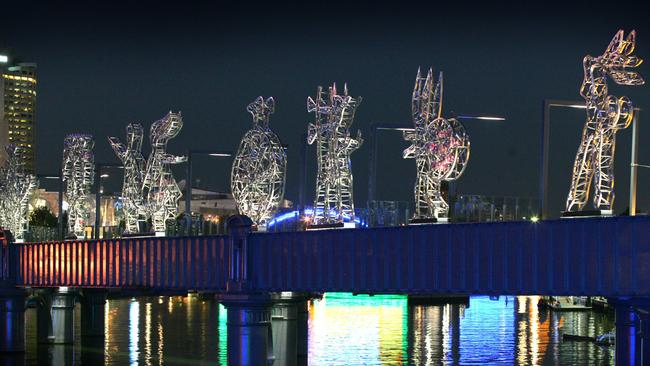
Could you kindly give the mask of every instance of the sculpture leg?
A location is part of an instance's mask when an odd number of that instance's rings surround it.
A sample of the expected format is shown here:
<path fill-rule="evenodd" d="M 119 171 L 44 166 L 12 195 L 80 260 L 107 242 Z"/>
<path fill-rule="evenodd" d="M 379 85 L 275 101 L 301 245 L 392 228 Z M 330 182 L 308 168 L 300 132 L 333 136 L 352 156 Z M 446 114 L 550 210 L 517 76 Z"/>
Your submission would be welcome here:
<path fill-rule="evenodd" d="M 430 206 L 428 194 L 429 182 L 429 178 L 425 170 L 425 161 L 421 159 L 416 160 L 417 168 L 417 175 L 414 189 L 415 201 L 415 208 L 414 217 L 415 219 L 428 218 L 432 218 L 433 211 Z"/>
<path fill-rule="evenodd" d="M 566 211 L 572 211 L 581 210 L 586 203 L 589 193 L 590 183 L 593 177 L 593 163 L 595 151 L 594 131 L 585 125 L 583 132 L 582 140 L 575 158 L 573 169 L 572 181 L 566 204 Z"/>
<path fill-rule="evenodd" d="M 434 213 L 435 218 L 447 218 L 449 206 L 444 200 L 441 193 L 441 181 L 437 179 L 431 179 L 431 194 L 432 206 Z"/>
<path fill-rule="evenodd" d="M 598 149 L 596 158 L 595 177 L 595 182 L 594 207 L 601 210 L 611 210 L 614 202 L 614 165 L 615 143 L 615 129 L 607 129 L 602 131 L 598 139 Z"/>

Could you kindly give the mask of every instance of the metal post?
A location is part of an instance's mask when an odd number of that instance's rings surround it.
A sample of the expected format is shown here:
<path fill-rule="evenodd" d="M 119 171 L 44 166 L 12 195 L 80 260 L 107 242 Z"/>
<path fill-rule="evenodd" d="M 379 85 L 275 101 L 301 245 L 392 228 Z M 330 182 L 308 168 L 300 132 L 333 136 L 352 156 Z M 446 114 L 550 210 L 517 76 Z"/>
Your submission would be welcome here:
<path fill-rule="evenodd" d="M 99 239 L 99 234 L 101 218 L 101 180 L 102 164 L 95 164 L 95 178 L 94 182 L 95 188 L 95 210 L 96 208 L 95 216 L 95 220 L 94 233 L 93 238 L 97 240 Z"/>
<path fill-rule="evenodd" d="M 300 168 L 299 191 L 299 210 L 301 214 L 304 212 L 305 206 L 305 189 L 306 183 L 307 161 L 306 157 L 308 148 L 307 139 L 307 135 L 305 132 L 302 136 L 302 147 L 300 157 Z"/>
<path fill-rule="evenodd" d="M 636 216 L 636 204 L 637 184 L 638 164 L 637 166 L 638 152 L 639 128 L 638 124 L 638 120 L 640 111 L 636 108 L 635 111 L 632 123 L 632 144 L 631 151 L 630 174 L 630 185 L 629 208 L 629 216 Z"/>
<path fill-rule="evenodd" d="M 60 172 L 59 180 L 58 211 L 58 218 L 57 222 L 58 224 L 59 238 L 61 241 L 64 240 L 64 234 L 63 211 L 63 200 L 64 184 L 64 180 L 63 175 L 61 170 Z"/>
<path fill-rule="evenodd" d="M 373 124 L 371 127 L 370 141 L 371 147 L 370 154 L 370 159 L 368 181 L 368 194 L 367 198 L 368 202 L 374 201 L 376 192 L 375 185 L 376 187 L 377 155 L 377 125 Z"/>
<path fill-rule="evenodd" d="M 551 104 L 549 100 L 545 99 L 543 103 L 542 121 L 543 120 L 541 135 L 540 174 L 540 186 L 539 191 L 540 211 L 539 215 L 542 220 L 546 219 L 548 215 L 548 198 L 547 194 L 548 180 L 548 160 L 549 154 L 548 147 L 549 149 L 550 116 L 550 110 Z"/>
<path fill-rule="evenodd" d="M 185 198 L 185 213 L 189 215 L 191 212 L 191 207 L 192 185 L 192 151 L 188 150 L 187 154 L 186 171 L 186 175 Z"/>

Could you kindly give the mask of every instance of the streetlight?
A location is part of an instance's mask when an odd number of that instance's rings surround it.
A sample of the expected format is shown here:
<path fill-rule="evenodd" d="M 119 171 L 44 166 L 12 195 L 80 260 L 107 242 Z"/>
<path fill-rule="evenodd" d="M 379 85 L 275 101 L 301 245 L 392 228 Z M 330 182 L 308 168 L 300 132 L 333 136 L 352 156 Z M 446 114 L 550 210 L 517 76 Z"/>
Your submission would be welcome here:
<path fill-rule="evenodd" d="M 544 219 L 548 218 L 548 197 L 547 193 L 548 187 L 550 122 L 550 111 L 552 107 L 582 109 L 586 109 L 586 105 L 584 101 L 559 100 L 545 99 L 543 105 L 540 168 L 540 187 L 539 191 L 540 211 L 540 219 Z M 629 214 L 633 217 L 636 213 L 637 170 L 638 167 L 647 167 L 637 163 L 638 147 L 638 121 L 640 112 L 640 108 L 634 108 L 634 115 L 632 123 L 632 144 L 631 148 L 630 181 Z"/>
<path fill-rule="evenodd" d="M 368 201 L 375 201 L 376 190 L 377 158 L 378 153 L 377 150 L 378 146 L 377 139 L 377 131 L 413 131 L 414 127 L 395 124 L 373 124 L 371 127 L 370 144 L 371 142 L 371 152 L 369 168 L 368 197 Z M 461 120 L 468 120 L 472 119 L 477 120 L 500 121 L 506 121 L 506 118 L 501 116 L 487 115 L 455 115 L 452 111 L 452 117 Z"/>
<path fill-rule="evenodd" d="M 187 151 L 186 170 L 185 198 L 185 213 L 191 216 L 191 208 L 192 186 L 192 156 L 199 155 L 209 156 L 214 157 L 232 157 L 233 153 L 229 151 L 221 151 L 199 150 L 193 150 L 191 149 Z"/>
<path fill-rule="evenodd" d="M 101 194 L 104 192 L 101 188 L 101 179 L 108 178 L 110 174 L 103 173 L 103 169 L 110 168 L 122 169 L 125 167 L 121 164 L 101 163 L 95 163 L 95 174 L 98 178 L 94 179 L 95 191 L 95 207 L 96 211 L 95 214 L 94 239 L 98 240 L 99 238 L 101 218 Z"/>

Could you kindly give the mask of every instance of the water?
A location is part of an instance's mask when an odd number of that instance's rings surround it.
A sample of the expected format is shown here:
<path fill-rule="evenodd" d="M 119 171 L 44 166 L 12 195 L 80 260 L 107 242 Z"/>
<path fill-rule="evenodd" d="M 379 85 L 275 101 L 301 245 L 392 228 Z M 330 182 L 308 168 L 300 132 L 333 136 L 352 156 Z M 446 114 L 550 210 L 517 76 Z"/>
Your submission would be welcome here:
<path fill-rule="evenodd" d="M 486 297 L 471 297 L 470 305 L 408 306 L 405 296 L 354 296 L 347 294 L 326 294 L 324 298 L 309 304 L 309 365 L 438 365 L 442 364 L 483 365 L 589 365 L 614 363 L 614 350 L 586 342 L 562 341 L 561 333 L 594 336 L 613 330 L 613 315 L 595 312 L 574 312 L 556 313 L 537 308 L 538 297 L 500 297 L 497 301 Z M 105 341 L 86 341 L 77 336 L 73 345 L 42 346 L 36 343 L 36 309 L 29 309 L 26 315 L 27 351 L 23 359 L 0 358 L 0 365 L 12 361 L 22 365 L 98 365 L 203 365 L 226 364 L 226 310 L 215 301 L 203 301 L 193 296 L 111 300 L 107 302 Z M 79 321 L 78 305 L 75 310 L 75 320 Z"/>

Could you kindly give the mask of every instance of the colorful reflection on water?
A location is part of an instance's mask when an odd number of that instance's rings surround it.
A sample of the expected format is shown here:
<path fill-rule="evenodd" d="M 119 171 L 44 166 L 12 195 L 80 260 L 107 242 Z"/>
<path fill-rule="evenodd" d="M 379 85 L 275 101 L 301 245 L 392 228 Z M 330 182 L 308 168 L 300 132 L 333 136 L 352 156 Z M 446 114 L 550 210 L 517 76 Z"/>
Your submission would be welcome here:
<path fill-rule="evenodd" d="M 406 296 L 375 296 L 329 293 L 322 299 L 311 302 L 309 308 L 309 365 L 438 365 L 442 364 L 573 365 L 614 364 L 614 351 L 588 342 L 562 341 L 562 333 L 594 336 L 613 330 L 613 315 L 589 311 L 556 313 L 537 307 L 538 297 L 472 297 L 469 305 L 409 306 Z M 226 309 L 216 302 L 189 297 L 153 297 L 137 299 L 109 300 L 105 308 L 106 321 L 104 341 L 85 340 L 78 336 L 79 308 L 75 310 L 76 336 L 74 345 L 38 346 L 36 340 L 36 309 L 29 309 L 27 313 L 27 354 L 11 360 L 23 365 L 97 365 L 204 365 L 227 364 Z M 0 364 L 5 364 L 8 356 L 0 356 Z"/>

